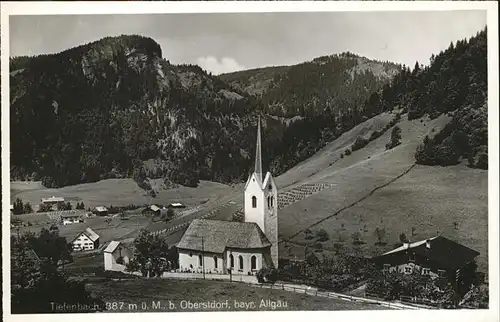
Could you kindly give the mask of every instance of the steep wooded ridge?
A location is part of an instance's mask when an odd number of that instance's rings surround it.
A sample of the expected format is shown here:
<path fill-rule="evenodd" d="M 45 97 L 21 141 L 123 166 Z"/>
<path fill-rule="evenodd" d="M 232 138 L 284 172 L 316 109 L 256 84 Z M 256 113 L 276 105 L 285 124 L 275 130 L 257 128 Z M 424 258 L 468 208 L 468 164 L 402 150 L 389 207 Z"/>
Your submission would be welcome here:
<path fill-rule="evenodd" d="M 152 39 L 139 36 L 109 37 L 56 54 L 33 57 L 17 57 L 10 60 L 11 106 L 11 179 L 42 180 L 45 186 L 54 187 L 115 177 L 133 177 L 143 188 L 148 189 L 146 177 L 161 178 L 192 186 L 202 179 L 228 183 L 244 181 L 252 165 L 257 113 L 263 115 L 264 163 L 276 174 L 280 174 L 314 154 L 327 143 L 364 121 L 383 112 L 395 109 L 407 111 L 409 118 L 417 118 L 427 114 L 434 118 L 443 113 L 453 113 L 453 121 L 443 131 L 428 139 L 416 153 L 417 163 L 446 165 L 459 162 L 462 157 L 469 158 L 471 166 L 487 168 L 486 47 L 486 30 L 467 41 L 462 40 L 431 59 L 432 63 L 425 68 L 417 63 L 413 71 L 404 66 L 370 60 L 350 53 L 321 57 L 300 65 L 257 69 L 215 77 L 194 65 L 173 65 L 163 58 L 160 46 Z"/>
<path fill-rule="evenodd" d="M 139 36 L 109 37 L 56 54 L 33 57 L 15 57 L 10 63 L 11 101 L 11 179 L 41 179 L 46 186 L 54 187 L 115 177 L 133 176 L 141 185 L 146 177 L 164 177 L 181 184 L 194 185 L 201 179 L 227 182 L 244 181 L 253 161 L 252 157 L 255 138 L 256 113 L 264 114 L 265 150 L 274 152 L 266 154 L 266 164 L 271 164 L 272 170 L 280 172 L 310 156 L 323 145 L 347 128 L 354 126 L 355 121 L 335 129 L 334 113 L 343 117 L 344 113 L 337 113 L 335 105 L 326 109 L 326 119 L 317 113 L 312 117 L 307 116 L 291 125 L 288 120 L 271 115 L 260 100 L 227 84 L 220 78 L 207 73 L 196 65 L 173 65 L 163 58 L 160 46 L 152 39 Z M 368 73 L 364 72 L 361 77 L 350 76 L 353 91 L 360 87 Z M 370 83 L 370 90 L 375 90 L 390 81 L 387 77 Z M 292 146 L 283 145 L 283 141 L 293 139 L 301 144 Z M 156 165 L 146 172 L 141 161 Z M 328 137 L 317 138 L 327 128 L 331 130 Z M 280 155 L 281 151 L 293 154 L 293 159 Z M 301 68 L 304 73 L 308 73 L 308 69 Z"/>

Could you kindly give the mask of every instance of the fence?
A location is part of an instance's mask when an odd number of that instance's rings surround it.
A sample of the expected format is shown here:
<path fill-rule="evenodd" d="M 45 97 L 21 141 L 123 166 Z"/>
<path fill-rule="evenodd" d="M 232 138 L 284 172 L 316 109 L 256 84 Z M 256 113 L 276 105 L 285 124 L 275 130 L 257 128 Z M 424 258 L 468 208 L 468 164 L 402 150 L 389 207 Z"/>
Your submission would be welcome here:
<path fill-rule="evenodd" d="M 415 310 L 421 308 L 413 306 L 400 303 L 389 302 L 380 300 L 348 295 L 340 293 L 324 291 L 321 291 L 317 289 L 306 286 L 290 284 L 274 283 L 276 284 L 257 284 L 252 286 L 273 289 L 279 289 L 287 291 L 291 291 L 297 293 L 302 293 L 308 295 L 316 296 L 348 301 L 359 302 L 370 304 L 378 305 L 394 309 L 408 309 Z"/>

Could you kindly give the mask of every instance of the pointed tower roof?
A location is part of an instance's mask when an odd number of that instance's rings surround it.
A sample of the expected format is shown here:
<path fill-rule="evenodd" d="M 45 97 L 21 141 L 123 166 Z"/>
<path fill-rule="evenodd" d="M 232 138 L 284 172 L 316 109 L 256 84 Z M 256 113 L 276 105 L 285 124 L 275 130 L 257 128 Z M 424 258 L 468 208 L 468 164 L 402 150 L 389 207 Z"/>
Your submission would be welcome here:
<path fill-rule="evenodd" d="M 256 149 L 255 164 L 255 168 L 254 172 L 257 176 L 259 179 L 261 183 L 262 181 L 262 169 L 261 148 L 261 133 L 260 116 L 258 116 L 257 135 Z"/>

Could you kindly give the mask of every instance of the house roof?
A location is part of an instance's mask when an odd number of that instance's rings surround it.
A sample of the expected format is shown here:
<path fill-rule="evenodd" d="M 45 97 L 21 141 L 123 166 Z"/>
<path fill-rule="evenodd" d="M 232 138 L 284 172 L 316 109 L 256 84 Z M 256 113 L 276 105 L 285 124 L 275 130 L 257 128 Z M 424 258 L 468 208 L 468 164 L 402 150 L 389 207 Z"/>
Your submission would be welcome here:
<path fill-rule="evenodd" d="M 84 231 L 85 235 L 90 239 L 93 241 L 97 241 L 95 240 L 99 239 L 99 235 L 93 231 L 90 227 L 87 227 Z"/>
<path fill-rule="evenodd" d="M 177 207 L 184 206 L 184 204 L 180 203 L 170 203 L 169 205 L 173 207 Z"/>
<path fill-rule="evenodd" d="M 118 241 L 111 241 L 107 247 L 104 250 L 105 253 L 113 253 L 120 244 L 120 242 Z"/>
<path fill-rule="evenodd" d="M 96 209 L 95 210 L 99 212 L 104 212 L 109 210 L 105 207 L 103 206 L 98 206 L 94 208 Z"/>
<path fill-rule="evenodd" d="M 458 269 L 476 258 L 480 253 L 445 237 L 441 236 L 435 236 L 435 237 L 423 240 L 399 247 L 378 257 L 381 258 L 389 256 L 393 256 L 399 253 L 410 250 L 416 254 L 425 257 L 434 262 L 444 269 Z M 429 240 L 430 248 L 427 247 L 426 242 Z"/>
<path fill-rule="evenodd" d="M 159 211 L 162 209 L 156 205 L 150 205 L 148 208 L 155 212 L 158 211 Z"/>
<path fill-rule="evenodd" d="M 61 214 L 61 218 L 69 218 L 82 217 L 83 213 L 70 213 L 66 214 Z"/>
<path fill-rule="evenodd" d="M 260 228 L 256 223 L 223 221 L 203 219 L 197 219 L 192 221 L 185 233 L 177 245 L 178 248 L 191 250 L 195 250 L 216 253 L 222 253 L 227 248 L 252 249 L 269 247 L 271 244 Z"/>
<path fill-rule="evenodd" d="M 80 233 L 74 238 L 72 242 L 74 242 L 77 238 L 83 234 L 88 237 L 91 241 L 95 242 L 98 238 L 99 240 L 99 235 L 93 231 L 90 227 L 87 227 L 84 231 Z"/>

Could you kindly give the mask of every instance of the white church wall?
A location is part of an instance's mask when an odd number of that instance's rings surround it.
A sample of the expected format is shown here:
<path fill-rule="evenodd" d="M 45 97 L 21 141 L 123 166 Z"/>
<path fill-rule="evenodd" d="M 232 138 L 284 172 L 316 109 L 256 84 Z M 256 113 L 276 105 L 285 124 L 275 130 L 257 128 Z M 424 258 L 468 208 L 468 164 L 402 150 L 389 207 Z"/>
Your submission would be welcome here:
<path fill-rule="evenodd" d="M 203 264 L 205 268 L 205 273 L 219 273 L 221 274 L 225 272 L 224 267 L 224 260 L 222 254 L 208 253 L 203 254 L 198 251 L 180 250 L 179 248 L 179 267 L 181 271 L 203 272 Z M 203 255 L 200 262 L 200 255 Z"/>
<path fill-rule="evenodd" d="M 232 270 L 232 274 L 239 275 L 248 275 L 248 273 L 254 274 L 263 267 L 263 254 L 264 250 L 248 250 L 250 251 L 242 250 L 231 250 L 226 251 L 226 261 L 229 268 L 230 262 L 231 264 L 230 257 L 232 255 L 234 259 L 234 266 Z M 252 256 L 256 256 L 256 268 L 251 270 L 251 260 Z M 243 262 L 243 269 L 240 268 L 240 255 Z"/>

